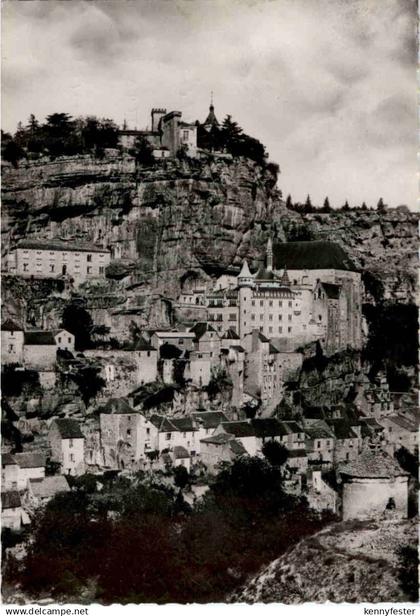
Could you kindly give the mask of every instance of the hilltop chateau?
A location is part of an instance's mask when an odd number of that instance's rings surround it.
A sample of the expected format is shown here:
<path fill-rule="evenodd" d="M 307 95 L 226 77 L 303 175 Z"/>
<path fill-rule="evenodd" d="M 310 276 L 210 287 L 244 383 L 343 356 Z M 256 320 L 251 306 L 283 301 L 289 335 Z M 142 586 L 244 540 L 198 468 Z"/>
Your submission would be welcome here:
<path fill-rule="evenodd" d="M 197 153 L 197 135 L 198 127 L 202 126 L 204 130 L 210 131 L 213 126 L 220 126 L 215 115 L 213 102 L 211 102 L 208 115 L 204 122 L 200 126 L 200 122 L 186 122 L 182 120 L 182 112 L 178 111 L 173 111 L 167 112 L 166 108 L 152 108 L 151 113 L 151 128 L 146 130 L 128 129 L 125 122 L 123 127 L 119 132 L 119 140 L 122 147 L 127 150 L 133 147 L 138 138 L 144 138 L 152 145 L 154 158 L 167 158 L 176 154 L 181 146 L 185 148 L 189 156 L 194 157 Z"/>

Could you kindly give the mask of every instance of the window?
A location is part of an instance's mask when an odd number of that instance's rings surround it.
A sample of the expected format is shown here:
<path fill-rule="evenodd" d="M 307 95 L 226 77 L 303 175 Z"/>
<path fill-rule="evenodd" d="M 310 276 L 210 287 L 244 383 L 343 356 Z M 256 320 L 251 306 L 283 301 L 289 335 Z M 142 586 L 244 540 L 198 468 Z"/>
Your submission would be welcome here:
<path fill-rule="evenodd" d="M 127 436 L 130 436 L 131 434 L 131 429 L 127 429 Z"/>
<path fill-rule="evenodd" d="M 255 321 L 255 315 L 253 315 L 255 314 L 251 315 L 251 320 L 254 321 Z"/>
<path fill-rule="evenodd" d="M 55 266 L 52 264 L 50 264 L 50 272 L 54 272 Z"/>
<path fill-rule="evenodd" d="M 263 314 L 260 314 L 260 321 L 264 320 L 263 319 Z"/>
<path fill-rule="evenodd" d="M 13 352 L 14 350 L 14 346 L 13 344 L 9 344 L 9 352 Z"/>
<path fill-rule="evenodd" d="M 61 343 L 61 336 L 58 337 L 58 342 Z"/>
<path fill-rule="evenodd" d="M 68 338 L 68 342 L 70 345 L 71 341 L 71 339 L 69 336 Z"/>
<path fill-rule="evenodd" d="M 252 300 L 251 304 L 253 305 L 251 306 L 255 306 L 255 300 Z"/>
<path fill-rule="evenodd" d="M 91 266 L 87 266 L 87 274 L 91 274 L 92 272 L 92 268 Z"/>
<path fill-rule="evenodd" d="M 87 262 L 92 262 L 92 256 L 93 255 L 89 254 L 87 256 Z"/>
<path fill-rule="evenodd" d="M 69 448 L 73 448 L 74 442 L 73 444 L 73 440 L 71 437 L 69 440 Z"/>
<path fill-rule="evenodd" d="M 291 333 L 292 332 L 292 328 L 290 327 L 288 327 L 288 333 Z"/>
<path fill-rule="evenodd" d="M 292 320 L 292 316 L 290 313 L 288 316 L 288 321 L 291 321 Z"/>
<path fill-rule="evenodd" d="M 271 327 L 267 328 L 269 329 L 269 333 L 272 333 L 273 332 L 273 328 Z"/>
<path fill-rule="evenodd" d="M 279 307 L 282 307 L 283 303 L 282 304 L 282 300 L 279 300 Z"/>
<path fill-rule="evenodd" d="M 171 440 L 171 433 L 166 433 L 166 440 Z"/>
<path fill-rule="evenodd" d="M 263 300 L 260 300 L 260 305 L 262 308 L 263 304 Z"/>
<path fill-rule="evenodd" d="M 186 432 L 183 432 L 183 438 L 186 438 Z"/>
<path fill-rule="evenodd" d="M 104 266 L 99 266 L 99 274 L 103 274 L 104 272 Z"/>
<path fill-rule="evenodd" d="M 149 436 L 150 434 L 150 428 L 146 428 L 146 435 Z"/>
<path fill-rule="evenodd" d="M 289 301 L 288 304 L 289 307 L 292 307 L 292 301 Z"/>
<path fill-rule="evenodd" d="M 321 442 L 322 441 L 318 440 L 316 446 L 318 449 L 321 448 Z"/>
<path fill-rule="evenodd" d="M 269 316 L 269 320 L 272 321 L 273 320 L 273 316 L 271 313 Z"/>
<path fill-rule="evenodd" d="M 183 133 L 183 139 L 184 141 L 188 141 L 189 137 L 189 132 L 188 130 L 184 130 Z"/>
<path fill-rule="evenodd" d="M 282 328 L 281 325 L 278 329 L 280 334 L 282 333 Z"/>
<path fill-rule="evenodd" d="M 75 457 L 74 454 L 70 454 L 70 461 L 73 462 L 75 461 Z"/>
<path fill-rule="evenodd" d="M 282 315 L 279 315 L 279 320 L 282 321 Z"/>
<path fill-rule="evenodd" d="M 178 343 L 180 344 L 178 345 L 183 345 L 184 344 L 184 340 L 183 339 L 179 339 Z"/>

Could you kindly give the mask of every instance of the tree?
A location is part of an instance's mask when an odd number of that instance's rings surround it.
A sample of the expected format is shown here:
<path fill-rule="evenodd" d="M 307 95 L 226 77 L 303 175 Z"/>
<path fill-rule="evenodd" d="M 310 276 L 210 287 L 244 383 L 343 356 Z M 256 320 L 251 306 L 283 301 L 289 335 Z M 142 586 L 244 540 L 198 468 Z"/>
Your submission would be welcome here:
<path fill-rule="evenodd" d="M 362 204 L 361 209 L 363 211 L 367 211 L 368 209 L 367 204 L 366 206 L 365 200 Z"/>
<path fill-rule="evenodd" d="M 99 366 L 91 364 L 86 364 L 78 367 L 77 371 L 70 374 L 70 378 L 75 382 L 78 387 L 81 397 L 86 406 L 88 405 L 91 399 L 96 397 L 99 392 L 106 384 L 104 379 L 100 375 L 101 368 Z"/>
<path fill-rule="evenodd" d="M 308 193 L 303 209 L 303 213 L 312 213 L 314 209 L 312 205 L 311 199 L 309 194 Z"/>
<path fill-rule="evenodd" d="M 154 166 L 156 161 L 153 156 L 153 149 L 150 143 L 143 137 L 138 137 L 135 142 L 134 147 L 130 150 L 130 154 L 134 156 L 136 163 L 142 166 Z"/>
<path fill-rule="evenodd" d="M 377 211 L 380 212 L 384 212 L 386 208 L 386 205 L 385 205 L 382 197 L 381 197 L 378 202 L 377 205 Z"/>
<path fill-rule="evenodd" d="M 276 441 L 267 441 L 262 448 L 262 452 L 271 465 L 277 467 L 281 466 L 285 463 L 288 458 L 288 452 L 286 448 L 280 443 Z"/>
<path fill-rule="evenodd" d="M 348 202 L 346 199 L 345 203 L 342 208 L 342 211 L 350 211 L 350 207 Z"/>
<path fill-rule="evenodd" d="M 287 197 L 286 201 L 286 205 L 287 209 L 293 209 L 293 205 L 291 196 L 290 193 Z"/>
<path fill-rule="evenodd" d="M 26 153 L 20 145 L 13 140 L 9 140 L 11 141 L 6 142 L 2 148 L 2 157 L 5 161 L 10 162 L 16 169 L 18 166 L 18 161 L 26 157 Z"/>
<path fill-rule="evenodd" d="M 174 482 L 176 486 L 182 490 L 189 484 L 190 480 L 190 476 L 187 470 L 184 466 L 176 466 L 174 469 Z"/>
<path fill-rule="evenodd" d="M 323 207 L 322 210 L 324 212 L 330 212 L 332 209 L 330 205 L 328 197 L 326 197 L 324 201 Z"/>

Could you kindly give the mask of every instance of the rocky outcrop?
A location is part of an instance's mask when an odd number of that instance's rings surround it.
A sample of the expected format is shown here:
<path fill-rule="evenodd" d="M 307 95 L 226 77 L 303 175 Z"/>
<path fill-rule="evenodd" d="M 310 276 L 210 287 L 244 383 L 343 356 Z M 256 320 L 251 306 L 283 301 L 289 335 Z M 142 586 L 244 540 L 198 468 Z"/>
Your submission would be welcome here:
<path fill-rule="evenodd" d="M 416 520 L 400 521 L 383 520 L 379 522 L 351 522 L 336 524 L 321 532 L 298 543 L 293 549 L 265 568 L 229 599 L 232 602 L 254 602 L 296 604 L 307 602 L 350 602 L 354 603 L 401 602 L 410 600 L 401 588 L 398 579 L 396 549 L 403 545 L 417 545 Z"/>

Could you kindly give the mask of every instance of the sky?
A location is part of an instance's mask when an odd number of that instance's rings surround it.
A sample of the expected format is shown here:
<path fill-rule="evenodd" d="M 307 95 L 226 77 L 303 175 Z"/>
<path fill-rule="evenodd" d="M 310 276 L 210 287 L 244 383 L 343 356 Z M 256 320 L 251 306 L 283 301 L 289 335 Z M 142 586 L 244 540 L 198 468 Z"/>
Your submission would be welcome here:
<path fill-rule="evenodd" d="M 326 195 L 334 207 L 340 207 L 347 199 L 352 206 L 365 202 L 372 208 L 381 196 L 391 207 L 404 203 L 416 210 L 416 13 L 415 0 L 50 0 L 37 1 L 2 0 L 2 128 L 13 133 L 19 120 L 25 124 L 31 112 L 42 122 L 49 113 L 66 112 L 75 117 L 90 115 L 113 118 L 119 125 L 126 119 L 130 127 L 146 128 L 152 107 L 181 110 L 186 121 L 205 120 L 212 90 L 219 122 L 229 113 L 247 133 L 261 140 L 281 170 L 278 184 L 284 195 L 291 194 L 294 201 L 304 201 L 309 193 L 314 204 L 321 205 Z"/>

